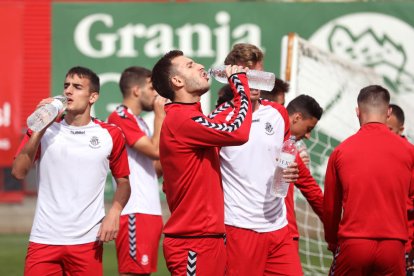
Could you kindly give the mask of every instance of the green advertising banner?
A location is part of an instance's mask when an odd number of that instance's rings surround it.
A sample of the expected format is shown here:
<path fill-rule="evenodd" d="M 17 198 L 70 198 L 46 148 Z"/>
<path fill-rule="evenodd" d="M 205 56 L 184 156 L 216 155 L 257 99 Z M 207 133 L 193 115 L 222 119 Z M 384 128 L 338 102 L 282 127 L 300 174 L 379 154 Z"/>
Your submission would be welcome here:
<path fill-rule="evenodd" d="M 244 42 L 255 44 L 265 52 L 265 70 L 274 72 L 278 77 L 284 70 L 280 61 L 285 59 L 286 49 L 282 47 L 282 38 L 292 31 L 316 47 L 331 54 L 322 56 L 315 55 L 320 50 L 307 51 L 304 47 L 302 55 L 309 61 L 299 64 L 297 78 L 301 78 L 301 85 L 290 84 L 293 88 L 288 94 L 288 100 L 301 93 L 309 94 L 319 101 L 326 111 L 307 144 L 311 152 L 311 169 L 314 176 L 322 186 L 328 157 L 336 145 L 359 128 L 354 112 L 357 94 L 362 87 L 354 87 L 348 91 L 337 89 L 338 85 L 343 88 L 353 86 L 340 84 L 340 82 L 351 84 L 364 73 L 353 65 L 367 67 L 381 78 L 381 84 L 386 85 L 392 94 L 392 102 L 400 105 L 406 113 L 405 134 L 411 139 L 414 135 L 414 7 L 414 3 L 407 2 L 379 3 L 260 3 L 248 2 L 232 3 L 97 3 L 54 3 L 53 4 L 52 41 L 52 94 L 62 93 L 65 74 L 70 67 L 77 65 L 89 67 L 100 76 L 102 86 L 100 98 L 94 108 L 94 115 L 104 120 L 121 100 L 118 84 L 120 73 L 127 67 L 135 65 L 151 68 L 162 55 L 172 49 L 180 49 L 188 56 L 207 67 L 221 64 L 234 43 Z M 300 253 L 305 274 L 314 275 L 326 275 L 331 261 L 331 254 L 326 253 L 321 224 L 300 194 L 296 193 L 296 212 L 301 235 Z M 211 92 L 202 98 L 203 110 L 207 113 L 214 107 L 217 92 L 221 85 L 213 80 Z M 331 70 L 321 78 L 317 73 L 330 66 Z M 324 58 L 329 60 L 325 65 Z M 342 63 L 342 68 L 336 66 Z"/>
<path fill-rule="evenodd" d="M 265 52 L 265 69 L 279 74 L 281 36 L 294 31 L 306 40 L 340 18 L 354 16 L 346 23 L 363 28 L 354 33 L 345 31 L 341 39 L 352 47 L 360 37 L 359 45 L 365 46 L 364 40 L 371 39 L 370 43 L 390 52 L 389 60 L 384 60 L 377 63 L 384 73 L 386 69 L 395 70 L 391 74 L 414 69 L 413 58 L 408 54 L 412 47 L 403 48 L 414 41 L 413 31 L 414 21 L 412 14 L 414 10 L 414 3 L 251 3 L 190 3 L 186 4 L 168 3 L 100 3 L 89 4 L 77 3 L 53 3 L 53 23 L 52 94 L 59 94 L 62 90 L 64 75 L 70 66 L 81 65 L 89 67 L 98 73 L 102 82 L 102 90 L 101 97 L 95 107 L 96 116 L 105 119 L 115 104 L 121 100 L 117 83 L 120 72 L 128 66 L 137 65 L 151 68 L 158 58 L 171 49 L 181 49 L 187 55 L 207 68 L 215 64 L 221 64 L 234 43 L 247 42 L 261 47 Z M 320 47 L 334 50 L 330 44 L 328 33 L 318 36 L 317 42 Z M 397 24 L 393 30 L 390 26 L 390 21 L 398 21 L 410 27 L 410 32 L 404 32 Z M 210 100 L 206 100 L 203 106 L 207 113 L 210 108 L 210 103 L 215 103 L 215 92 Z M 364 28 L 373 32 L 374 36 L 361 36 Z M 400 64 L 396 64 L 392 54 L 398 51 Z M 213 81 L 212 91 L 216 91 L 221 87 Z M 376 15 L 367 18 L 358 14 L 367 14 Z M 385 46 L 386 38 L 390 38 L 390 43 Z M 376 57 L 362 55 L 367 59 Z M 343 54 L 349 54 L 344 47 Z"/>

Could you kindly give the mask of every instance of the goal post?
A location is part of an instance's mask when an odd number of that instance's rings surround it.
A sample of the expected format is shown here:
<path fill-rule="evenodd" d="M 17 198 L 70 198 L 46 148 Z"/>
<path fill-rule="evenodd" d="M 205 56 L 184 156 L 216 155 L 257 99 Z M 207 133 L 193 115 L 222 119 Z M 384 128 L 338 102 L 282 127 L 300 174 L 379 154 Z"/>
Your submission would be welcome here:
<path fill-rule="evenodd" d="M 291 33 L 283 37 L 281 51 L 281 78 L 288 82 L 291 87 L 286 95 L 286 104 L 301 93 L 314 97 L 324 110 L 322 117 L 309 140 L 305 141 L 310 152 L 311 158 L 311 172 L 323 190 L 327 161 L 332 151 L 341 141 L 353 134 L 359 129 L 359 123 L 356 116 L 355 109 L 357 105 L 357 96 L 361 88 L 373 84 L 383 85 L 382 77 L 377 74 L 371 69 L 339 57 L 330 52 L 319 48 L 294 33 Z M 300 235 L 300 253 L 303 270 L 306 275 L 327 275 L 332 259 L 332 253 L 326 250 L 327 245 L 324 239 L 323 225 L 300 192 L 295 188 L 295 209 Z"/>

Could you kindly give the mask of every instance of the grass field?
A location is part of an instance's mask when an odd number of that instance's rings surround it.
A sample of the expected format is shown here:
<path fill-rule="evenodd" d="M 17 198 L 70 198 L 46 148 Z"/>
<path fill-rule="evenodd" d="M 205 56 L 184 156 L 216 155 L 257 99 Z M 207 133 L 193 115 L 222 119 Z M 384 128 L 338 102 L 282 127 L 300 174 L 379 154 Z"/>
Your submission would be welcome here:
<path fill-rule="evenodd" d="M 23 271 L 24 261 L 26 253 L 29 234 L 0 234 L 0 275 L 15 276 L 19 276 L 23 275 Z M 113 276 L 118 275 L 117 270 L 115 244 L 112 242 L 104 245 L 104 249 L 103 264 L 105 276 Z M 170 275 L 165 265 L 165 261 L 163 257 L 161 244 L 160 242 L 158 264 L 158 273 L 151 274 L 155 276 L 165 276 Z M 310 272 L 306 268 L 306 263 L 305 256 L 301 256 L 304 267 L 304 271 L 306 275 L 326 275 L 326 271 L 324 271 L 317 269 Z M 328 268 L 330 264 L 331 260 L 324 259 L 326 263 L 321 266 L 320 259 L 316 257 L 312 257 L 311 260 L 314 266 L 322 268 L 323 267 Z"/>
<path fill-rule="evenodd" d="M 18 234 L 0 234 L 0 275 L 15 276 L 19 276 L 23 275 L 23 270 L 29 235 Z M 104 250 L 103 263 L 104 271 L 104 275 L 109 276 L 113 276 L 118 275 L 117 270 L 115 244 L 112 242 L 104 245 Z M 160 244 L 158 264 L 158 272 L 151 275 L 156 276 L 165 276 L 169 275 L 162 253 L 161 244 Z"/>

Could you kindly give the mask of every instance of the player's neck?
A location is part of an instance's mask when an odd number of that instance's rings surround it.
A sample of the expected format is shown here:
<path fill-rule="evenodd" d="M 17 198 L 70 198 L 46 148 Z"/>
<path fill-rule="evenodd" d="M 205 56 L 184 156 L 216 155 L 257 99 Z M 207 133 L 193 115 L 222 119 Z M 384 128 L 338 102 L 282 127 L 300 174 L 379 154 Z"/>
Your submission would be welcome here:
<path fill-rule="evenodd" d="M 141 114 L 142 110 L 142 108 L 140 104 L 138 99 L 132 99 L 134 100 L 128 99 L 124 99 L 122 103 L 125 106 L 135 115 L 137 116 Z"/>
<path fill-rule="evenodd" d="M 252 106 L 251 104 L 252 108 L 252 112 L 254 112 L 258 110 L 260 106 L 260 104 L 258 100 L 252 100 L 251 102 Z"/>
<path fill-rule="evenodd" d="M 201 95 L 198 93 L 190 93 L 184 90 L 180 90 L 175 93 L 175 97 L 173 102 L 188 103 L 192 103 L 199 102 L 201 98 Z"/>
<path fill-rule="evenodd" d="M 91 117 L 89 111 L 88 113 L 78 114 L 67 113 L 64 119 L 67 124 L 73 126 L 85 126 L 89 124 L 91 120 Z"/>
<path fill-rule="evenodd" d="M 372 123 L 377 123 L 386 124 L 386 119 L 387 119 L 386 115 L 370 114 L 362 114 L 359 118 L 361 126 L 365 124 Z"/>

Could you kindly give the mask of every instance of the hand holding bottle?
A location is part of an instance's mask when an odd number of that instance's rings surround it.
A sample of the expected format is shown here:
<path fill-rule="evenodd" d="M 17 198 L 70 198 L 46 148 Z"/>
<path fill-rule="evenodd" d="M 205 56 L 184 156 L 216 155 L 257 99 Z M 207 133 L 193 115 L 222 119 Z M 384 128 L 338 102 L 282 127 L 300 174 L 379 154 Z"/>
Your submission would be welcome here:
<path fill-rule="evenodd" d="M 244 69 L 247 74 L 248 81 L 250 89 L 256 89 L 266 91 L 270 91 L 273 89 L 275 82 L 275 74 L 269 72 L 254 70 L 249 70 L 245 68 Z M 224 65 L 222 65 L 215 67 L 208 69 L 208 74 L 213 77 L 218 81 L 222 83 L 228 83 L 227 79 L 230 75 L 227 74 L 227 70 L 228 66 Z M 239 65 L 238 68 L 242 68 Z M 235 64 L 231 66 L 236 66 Z M 236 71 L 232 73 L 237 73 Z"/>
<path fill-rule="evenodd" d="M 283 181 L 288 183 L 292 183 L 296 182 L 299 176 L 299 173 L 298 164 L 294 161 L 288 165 L 286 169 L 284 169 L 282 175 Z"/>
<path fill-rule="evenodd" d="M 296 182 L 298 177 L 298 171 L 297 164 L 295 161 L 296 156 L 298 152 L 295 143 L 295 137 L 290 135 L 290 138 L 283 143 L 280 154 L 275 171 L 273 183 L 272 187 L 271 192 L 278 197 L 286 197 L 290 183 L 292 182 Z"/>
<path fill-rule="evenodd" d="M 250 70 L 248 69 L 250 68 L 241 66 L 235 65 L 227 65 L 225 69 L 226 75 L 228 79 L 231 75 L 232 75 L 236 73 L 240 73 L 244 72 L 246 73 Z"/>
<path fill-rule="evenodd" d="M 30 129 L 35 132 L 39 132 L 44 129 L 48 127 L 49 125 L 53 123 L 56 118 L 62 115 L 66 107 L 67 100 L 65 96 L 56 96 L 52 98 L 48 98 L 41 101 L 38 105 L 36 110 L 29 116 L 27 120 L 27 124 Z"/>

